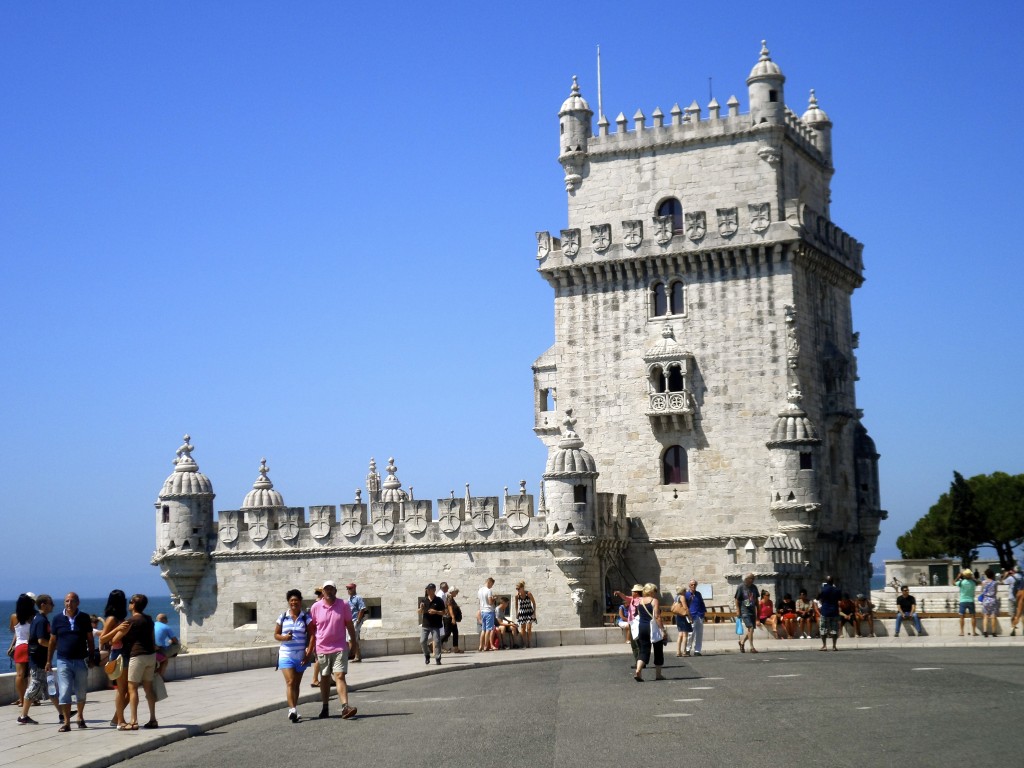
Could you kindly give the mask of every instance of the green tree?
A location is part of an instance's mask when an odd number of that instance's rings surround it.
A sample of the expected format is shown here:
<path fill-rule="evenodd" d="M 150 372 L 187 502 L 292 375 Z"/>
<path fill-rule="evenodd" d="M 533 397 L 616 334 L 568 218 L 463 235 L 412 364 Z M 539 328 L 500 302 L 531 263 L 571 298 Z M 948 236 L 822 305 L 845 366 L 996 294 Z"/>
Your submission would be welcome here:
<path fill-rule="evenodd" d="M 904 558 L 958 557 L 965 567 L 977 559 L 979 546 L 993 547 L 1004 570 L 1014 564 L 1014 549 L 1024 543 L 1024 475 L 1010 475 L 1000 472 L 965 479 L 955 471 L 950 488 L 911 529 L 897 539 L 897 546 Z"/>

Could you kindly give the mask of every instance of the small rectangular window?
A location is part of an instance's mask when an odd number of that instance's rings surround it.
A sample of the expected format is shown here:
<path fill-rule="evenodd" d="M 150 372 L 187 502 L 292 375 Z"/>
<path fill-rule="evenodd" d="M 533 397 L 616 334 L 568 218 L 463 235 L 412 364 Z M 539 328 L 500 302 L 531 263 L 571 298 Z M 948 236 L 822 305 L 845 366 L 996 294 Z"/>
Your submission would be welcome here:
<path fill-rule="evenodd" d="M 551 409 L 550 389 L 541 389 L 539 393 L 540 409 L 543 412 L 549 412 Z"/>
<path fill-rule="evenodd" d="M 800 470 L 809 470 L 813 469 L 813 459 L 812 454 L 804 452 L 800 453 Z"/>
<path fill-rule="evenodd" d="M 170 511 L 168 505 L 162 505 L 162 523 L 169 523 Z"/>
<path fill-rule="evenodd" d="M 258 622 L 257 607 L 256 603 L 253 602 L 249 603 L 233 603 L 233 625 L 235 629 L 246 628 L 255 628 Z"/>

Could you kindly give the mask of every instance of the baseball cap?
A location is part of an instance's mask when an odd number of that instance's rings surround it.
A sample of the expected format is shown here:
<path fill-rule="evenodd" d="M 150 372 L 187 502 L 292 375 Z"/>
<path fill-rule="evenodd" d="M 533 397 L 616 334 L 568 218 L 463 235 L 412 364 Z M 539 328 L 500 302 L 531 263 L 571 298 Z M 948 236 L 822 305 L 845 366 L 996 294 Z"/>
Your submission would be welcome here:
<path fill-rule="evenodd" d="M 322 587 L 324 588 L 331 587 L 337 589 L 335 582 L 332 581 L 334 580 L 328 580 L 323 583 Z"/>
<path fill-rule="evenodd" d="M 350 583 L 346 585 L 346 589 L 356 589 L 357 585 L 354 583 Z"/>

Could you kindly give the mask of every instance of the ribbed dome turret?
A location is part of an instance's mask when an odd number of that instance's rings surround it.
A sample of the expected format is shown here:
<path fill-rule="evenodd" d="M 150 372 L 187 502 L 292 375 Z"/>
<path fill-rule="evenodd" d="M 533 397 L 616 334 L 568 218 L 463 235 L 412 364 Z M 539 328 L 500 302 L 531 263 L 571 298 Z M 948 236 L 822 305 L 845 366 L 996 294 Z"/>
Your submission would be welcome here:
<path fill-rule="evenodd" d="M 771 440 L 766 444 L 770 448 L 784 446 L 805 444 L 819 444 L 820 440 L 815 427 L 799 404 L 802 399 L 801 393 L 795 389 L 790 392 L 788 397 L 789 403 L 779 414 L 772 431 Z"/>
<path fill-rule="evenodd" d="M 779 67 L 770 57 L 770 53 L 767 47 L 765 40 L 762 40 L 762 47 L 759 59 L 752 69 L 747 80 L 748 85 L 753 81 L 763 78 L 770 78 L 777 79 L 781 81 L 785 79 Z"/>
<path fill-rule="evenodd" d="M 213 495 L 212 483 L 206 476 L 199 472 L 197 464 L 191 455 L 194 448 L 190 443 L 190 437 L 187 433 L 184 438 L 184 444 L 176 450 L 176 458 L 172 461 L 175 466 L 174 472 L 165 480 L 159 496 L 160 499 L 169 499 L 181 496 L 194 496 Z"/>
<path fill-rule="evenodd" d="M 392 457 L 391 457 L 386 468 L 387 476 L 383 483 L 383 489 L 381 493 L 381 502 L 405 502 L 408 498 L 408 494 L 401 489 L 402 483 L 396 476 L 397 468 Z"/>
<path fill-rule="evenodd" d="M 574 75 L 570 95 L 563 103 L 559 111 L 559 115 L 572 111 L 591 111 L 587 101 L 582 97 L 576 76 Z"/>
<path fill-rule="evenodd" d="M 268 477 L 269 469 L 265 457 L 261 461 L 259 471 L 260 475 L 254 483 L 252 489 L 247 494 L 241 506 L 242 509 L 280 507 L 285 506 L 281 493 L 274 489 L 273 484 Z"/>
<path fill-rule="evenodd" d="M 594 477 L 598 475 L 595 462 L 591 454 L 583 449 L 583 441 L 573 429 L 576 422 L 572 417 L 572 409 L 567 409 L 567 417 L 564 421 L 565 431 L 556 448 L 550 453 L 544 477 L 547 478 L 568 475 L 587 477 Z"/>
<path fill-rule="evenodd" d="M 810 90 L 809 104 L 807 109 L 801 118 L 802 122 L 810 126 L 815 126 L 827 124 L 831 124 L 829 117 L 819 106 L 816 97 L 814 88 Z"/>

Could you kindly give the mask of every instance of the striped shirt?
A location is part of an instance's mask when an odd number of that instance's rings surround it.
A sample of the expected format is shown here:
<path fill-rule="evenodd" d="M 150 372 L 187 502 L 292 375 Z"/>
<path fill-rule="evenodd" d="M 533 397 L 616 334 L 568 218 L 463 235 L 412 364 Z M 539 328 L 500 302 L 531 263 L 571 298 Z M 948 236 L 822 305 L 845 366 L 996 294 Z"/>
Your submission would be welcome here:
<path fill-rule="evenodd" d="M 279 658 L 300 658 L 304 656 L 307 644 L 307 627 L 310 617 L 306 611 L 302 611 L 297 619 L 289 613 L 282 614 L 278 622 L 281 627 L 280 634 L 285 635 L 292 634 L 292 639 L 281 643 L 279 653 Z"/>

